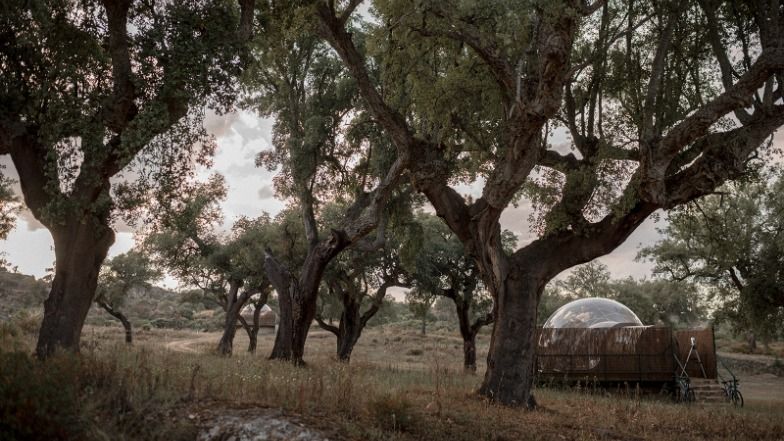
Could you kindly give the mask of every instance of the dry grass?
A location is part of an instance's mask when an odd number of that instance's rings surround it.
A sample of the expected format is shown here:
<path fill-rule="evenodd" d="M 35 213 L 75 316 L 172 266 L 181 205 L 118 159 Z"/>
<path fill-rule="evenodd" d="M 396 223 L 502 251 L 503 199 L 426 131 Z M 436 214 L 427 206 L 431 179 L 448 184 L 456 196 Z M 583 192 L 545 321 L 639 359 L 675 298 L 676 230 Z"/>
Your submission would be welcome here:
<path fill-rule="evenodd" d="M 138 333 L 134 349 L 121 345 L 121 334 L 113 329 L 93 328 L 85 332 L 86 350 L 81 358 L 63 357 L 45 365 L 10 353 L 15 350 L 30 351 L 33 337 L 0 332 L 0 346 L 4 365 L 0 373 L 0 387 L 10 381 L 34 383 L 45 394 L 61 393 L 48 372 L 55 371 L 56 377 L 72 384 L 59 406 L 68 409 L 68 399 L 78 403 L 73 412 L 65 412 L 64 419 L 83 425 L 79 439 L 193 439 L 192 423 L 204 409 L 245 409 L 257 407 L 275 407 L 299 415 L 312 426 L 325 432 L 333 439 L 380 440 L 566 440 L 632 439 L 659 440 L 783 439 L 784 403 L 747 401 L 747 407 L 739 410 L 717 405 L 677 405 L 666 402 L 582 392 L 539 389 L 536 394 L 542 408 L 534 413 L 492 405 L 473 394 L 482 377 L 461 374 L 459 340 L 447 335 L 423 336 L 399 329 L 373 330 L 363 337 L 350 366 L 333 361 L 334 339 L 316 334 L 309 340 L 307 368 L 265 360 L 271 337 L 260 338 L 260 355 L 246 354 L 239 332 L 234 357 L 227 359 L 211 354 L 212 345 L 204 334 L 154 331 Z M 166 349 L 166 342 L 193 339 L 196 352 L 176 352 Z M 21 364 L 36 375 L 9 374 L 8 366 Z M 13 397 L 0 395 L 7 410 Z M 423 351 L 419 356 L 403 355 L 412 349 Z M 150 415 L 156 423 L 149 425 Z M 58 416 L 56 409 L 50 419 Z"/>

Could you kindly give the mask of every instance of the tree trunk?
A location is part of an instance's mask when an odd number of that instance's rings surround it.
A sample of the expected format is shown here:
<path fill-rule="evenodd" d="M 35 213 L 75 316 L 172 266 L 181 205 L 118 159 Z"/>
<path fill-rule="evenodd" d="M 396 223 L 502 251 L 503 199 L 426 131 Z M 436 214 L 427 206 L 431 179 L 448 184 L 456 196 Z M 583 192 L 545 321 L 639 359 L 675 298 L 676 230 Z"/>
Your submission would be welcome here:
<path fill-rule="evenodd" d="M 268 303 L 269 287 L 265 287 L 261 290 L 259 299 L 254 304 L 253 324 L 249 328 L 243 320 L 243 325 L 245 328 L 249 338 L 248 353 L 255 354 L 257 348 L 258 334 L 260 327 L 260 316 L 262 308 Z"/>
<path fill-rule="evenodd" d="M 308 332 L 317 310 L 317 288 L 311 287 L 307 289 L 291 289 L 288 296 L 284 294 L 279 298 L 280 312 L 278 331 L 270 359 L 279 359 L 292 361 L 296 365 L 303 365 L 304 349 Z"/>
<path fill-rule="evenodd" d="M 463 337 L 464 361 L 464 370 L 466 373 L 475 374 L 477 369 L 476 358 L 476 345 L 475 340 L 476 334 L 473 334 L 467 337 Z"/>
<path fill-rule="evenodd" d="M 257 303 L 254 307 L 253 323 L 248 333 L 249 338 L 248 353 L 255 354 L 257 347 L 258 334 L 260 326 L 260 316 L 261 310 L 266 301 Z"/>
<path fill-rule="evenodd" d="M 507 405 L 533 408 L 536 404 L 531 392 L 534 379 L 535 340 L 537 300 L 546 282 L 526 274 L 527 268 L 518 266 L 512 267 L 498 279 L 506 281 L 502 285 L 494 288 L 498 290 L 495 297 L 496 305 L 496 316 L 487 359 L 487 369 L 483 383 L 480 388 L 480 394 Z"/>
<path fill-rule="evenodd" d="M 55 266 L 55 275 L 49 295 L 44 304 L 44 314 L 37 342 L 36 353 L 39 358 L 46 358 L 59 350 L 78 352 L 80 343 L 81 331 L 86 317 L 95 296 L 99 270 L 114 240 L 114 232 L 107 225 L 94 220 L 69 220 L 66 225 L 51 231 L 54 241 L 56 259 Z"/>
<path fill-rule="evenodd" d="M 749 348 L 750 352 L 754 353 L 757 349 L 757 345 L 756 336 L 754 332 L 749 330 L 746 334 L 746 338 Z"/>
<path fill-rule="evenodd" d="M 463 340 L 464 358 L 464 371 L 467 373 L 475 373 L 477 368 L 476 363 L 476 352 L 475 339 L 477 331 L 481 325 L 477 325 L 475 330 L 470 323 L 470 306 L 465 299 L 464 295 L 459 296 L 456 289 L 451 288 L 444 291 L 444 296 L 451 299 L 454 303 L 458 321 L 460 333 Z"/>
<path fill-rule="evenodd" d="M 278 331 L 270 359 L 278 359 L 291 361 L 296 365 L 304 365 L 303 355 L 308 332 L 311 324 L 315 318 L 317 310 L 317 297 L 324 271 L 328 263 L 340 252 L 350 244 L 343 233 L 333 230 L 331 237 L 320 241 L 310 249 L 301 268 L 300 275 L 297 279 L 284 267 L 276 261 L 268 251 L 265 261 L 265 268 L 268 276 L 273 286 L 278 293 L 280 310 Z"/>
<path fill-rule="evenodd" d="M 125 342 L 130 345 L 132 342 L 132 326 L 130 322 L 124 314 L 118 310 L 114 309 L 104 301 L 99 300 L 97 303 L 107 312 L 111 315 L 119 320 L 122 324 L 125 330 Z"/>
<path fill-rule="evenodd" d="M 352 298 L 349 302 L 343 301 L 343 311 L 339 326 L 339 333 L 337 336 L 337 356 L 339 361 L 349 362 L 353 349 L 361 334 L 363 326 L 362 319 L 360 315 L 360 308 L 361 304 Z"/>
<path fill-rule="evenodd" d="M 421 327 L 421 335 L 425 336 L 426 334 L 427 321 L 427 317 L 426 316 L 422 318 Z"/>
<path fill-rule="evenodd" d="M 240 286 L 239 282 L 231 281 L 229 291 L 227 297 L 226 308 L 226 314 L 224 324 L 224 331 L 217 348 L 219 354 L 226 356 L 231 356 L 233 351 L 233 341 L 236 334 L 236 328 L 240 313 L 245 301 L 237 298 L 237 293 Z"/>
<path fill-rule="evenodd" d="M 293 352 L 292 307 L 292 301 L 288 292 L 284 292 L 278 291 L 279 308 L 278 327 L 270 358 L 271 359 L 286 360 L 290 360 Z"/>

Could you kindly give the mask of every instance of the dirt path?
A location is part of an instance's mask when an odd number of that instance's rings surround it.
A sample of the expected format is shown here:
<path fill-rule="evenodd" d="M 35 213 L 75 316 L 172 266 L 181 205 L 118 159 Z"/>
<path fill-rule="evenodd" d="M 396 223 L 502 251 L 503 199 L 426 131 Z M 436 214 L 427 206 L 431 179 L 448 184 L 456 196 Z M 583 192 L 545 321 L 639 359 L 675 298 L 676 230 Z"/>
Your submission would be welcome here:
<path fill-rule="evenodd" d="M 174 352 L 189 353 L 197 353 L 201 351 L 194 346 L 206 343 L 214 342 L 216 345 L 220 338 L 219 333 L 204 333 L 194 337 L 180 338 L 165 343 L 165 348 Z"/>

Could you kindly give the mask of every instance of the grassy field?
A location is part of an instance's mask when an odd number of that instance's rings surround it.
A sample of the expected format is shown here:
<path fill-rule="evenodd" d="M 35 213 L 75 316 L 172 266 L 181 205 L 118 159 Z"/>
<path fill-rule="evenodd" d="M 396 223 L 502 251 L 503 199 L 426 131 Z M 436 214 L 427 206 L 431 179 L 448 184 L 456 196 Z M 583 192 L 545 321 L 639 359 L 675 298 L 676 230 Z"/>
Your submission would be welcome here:
<path fill-rule="evenodd" d="M 245 353 L 246 338 L 238 332 L 234 357 L 224 359 L 211 353 L 219 334 L 158 330 L 137 332 L 137 342 L 131 349 L 122 344 L 120 328 L 86 328 L 82 357 L 61 356 L 42 364 L 30 358 L 34 335 L 19 328 L 0 327 L 0 417 L 0 438 L 43 439 L 195 439 L 200 426 L 213 414 L 242 414 L 274 408 L 335 440 L 657 440 L 784 439 L 784 401 L 748 398 L 743 410 L 724 405 L 677 405 L 661 399 L 642 398 L 633 393 L 608 395 L 595 389 L 559 390 L 540 388 L 535 393 L 542 408 L 533 412 L 496 406 L 474 395 L 482 376 L 461 373 L 461 341 L 447 334 L 421 336 L 414 330 L 395 328 L 371 329 L 361 338 L 350 366 L 334 361 L 334 337 L 318 331 L 309 337 L 304 369 L 266 360 L 273 336 L 261 335 L 258 355 Z M 487 335 L 479 337 L 480 354 L 486 350 Z"/>

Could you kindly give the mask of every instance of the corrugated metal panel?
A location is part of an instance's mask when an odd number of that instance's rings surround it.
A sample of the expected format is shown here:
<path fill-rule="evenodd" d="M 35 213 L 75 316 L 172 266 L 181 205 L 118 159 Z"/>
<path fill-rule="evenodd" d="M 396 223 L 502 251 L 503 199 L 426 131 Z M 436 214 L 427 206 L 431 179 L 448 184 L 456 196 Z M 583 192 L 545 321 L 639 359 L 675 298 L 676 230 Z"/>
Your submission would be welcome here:
<path fill-rule="evenodd" d="M 690 337 L 695 336 L 700 355 L 709 378 L 715 378 L 716 362 L 712 328 L 675 332 L 669 327 L 620 327 L 595 329 L 569 328 L 556 329 L 550 328 L 538 330 L 537 368 L 540 375 L 573 379 L 595 379 L 601 381 L 670 381 L 677 369 L 673 354 L 678 353 L 679 358 L 684 361 L 688 352 Z M 702 376 L 698 364 L 690 359 L 687 369 L 690 376 Z"/>

